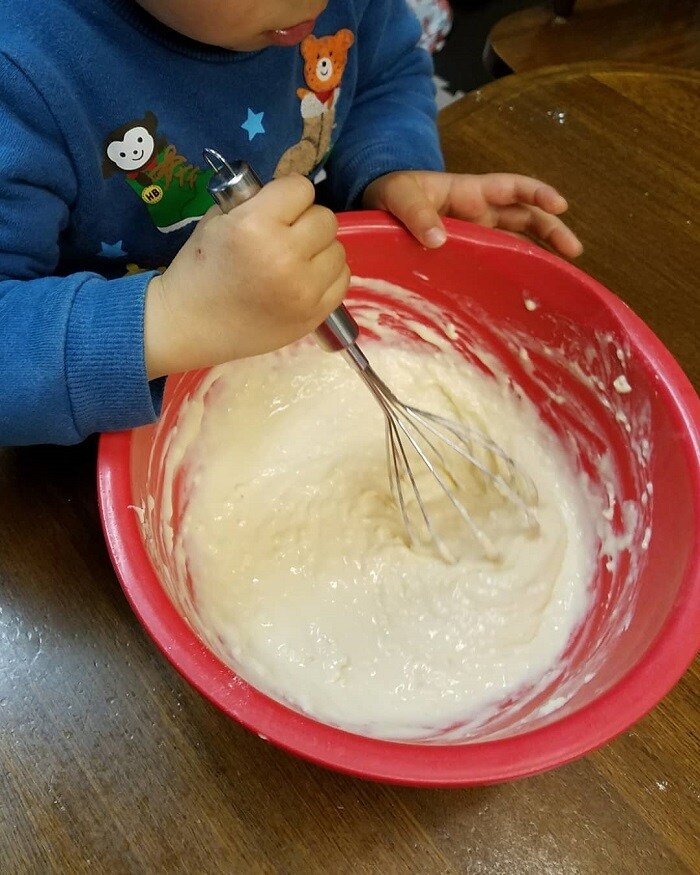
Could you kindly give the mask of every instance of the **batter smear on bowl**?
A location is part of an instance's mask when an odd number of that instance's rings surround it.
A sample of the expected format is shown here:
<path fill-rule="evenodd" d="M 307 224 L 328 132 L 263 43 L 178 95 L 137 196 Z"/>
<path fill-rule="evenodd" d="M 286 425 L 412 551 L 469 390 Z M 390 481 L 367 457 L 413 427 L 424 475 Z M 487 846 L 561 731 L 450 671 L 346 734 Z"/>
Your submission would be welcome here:
<path fill-rule="evenodd" d="M 555 667 L 589 608 L 589 585 L 596 571 L 601 503 L 532 404 L 506 379 L 489 377 L 429 330 L 415 324 L 412 338 L 380 323 L 369 307 L 357 316 L 376 338 L 365 342 L 380 375 L 409 401 L 487 431 L 536 484 L 538 530 L 523 526 L 519 509 L 484 484 L 472 466 L 466 466 L 461 495 L 479 525 L 498 548 L 498 561 L 487 558 L 443 497 L 428 494 L 431 510 L 458 561 L 447 563 L 429 549 L 411 548 L 389 487 L 386 469 L 383 415 L 372 397 L 340 356 L 324 353 L 312 342 L 210 371 L 183 406 L 166 450 L 160 526 L 171 540 L 172 586 L 188 590 L 186 613 L 209 647 L 258 689 L 320 720 L 362 734 L 395 739 L 422 739 L 492 712 L 504 701 L 533 686 Z M 169 528 L 176 503 L 178 524 Z"/>

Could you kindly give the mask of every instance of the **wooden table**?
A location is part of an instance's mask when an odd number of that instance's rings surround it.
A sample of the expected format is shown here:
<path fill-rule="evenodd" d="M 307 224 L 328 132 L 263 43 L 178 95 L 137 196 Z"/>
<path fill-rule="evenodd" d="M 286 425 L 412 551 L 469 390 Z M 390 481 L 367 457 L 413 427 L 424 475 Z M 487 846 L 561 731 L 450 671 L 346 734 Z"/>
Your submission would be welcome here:
<path fill-rule="evenodd" d="M 462 791 L 430 791 L 384 787 L 338 776 L 289 757 L 228 721 L 189 687 L 162 658 L 133 617 L 114 576 L 102 541 L 95 500 L 95 443 L 76 448 L 0 450 L 0 874 L 95 873 L 140 875 L 186 873 L 330 873 L 470 873 L 488 875 L 699 873 L 700 763 L 698 748 L 699 665 L 644 721 L 605 749 L 553 773 L 504 786 Z M 571 198 L 571 219 L 588 247 L 581 264 L 631 303 L 675 352 L 697 385 L 700 376 L 698 279 L 700 275 L 700 76 L 582 68 L 504 80 L 448 109 L 441 121 L 448 164 L 455 170 L 509 169 L 539 174 L 561 186 Z"/>
<path fill-rule="evenodd" d="M 675 67 L 700 68 L 700 0 L 579 0 L 576 4 L 573 14 L 566 18 L 556 18 L 553 2 L 531 4 L 499 20 L 489 35 L 485 56 L 488 65 L 497 76 L 504 71 L 525 72 L 559 64 L 589 61 L 670 64 Z"/>

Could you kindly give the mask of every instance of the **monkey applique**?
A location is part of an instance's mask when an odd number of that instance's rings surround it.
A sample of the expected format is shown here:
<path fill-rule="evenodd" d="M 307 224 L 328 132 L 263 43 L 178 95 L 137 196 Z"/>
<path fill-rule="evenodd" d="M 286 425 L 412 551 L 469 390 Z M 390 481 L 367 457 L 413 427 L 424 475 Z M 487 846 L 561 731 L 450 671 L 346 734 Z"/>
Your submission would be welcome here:
<path fill-rule="evenodd" d="M 172 232 L 198 220 L 213 203 L 206 186 L 214 171 L 191 165 L 164 136 L 157 131 L 158 123 L 155 113 L 148 111 L 142 119 L 132 121 L 112 131 L 105 140 L 102 170 L 105 180 L 120 172 L 127 183 L 143 201 L 157 229 L 165 233 Z"/>

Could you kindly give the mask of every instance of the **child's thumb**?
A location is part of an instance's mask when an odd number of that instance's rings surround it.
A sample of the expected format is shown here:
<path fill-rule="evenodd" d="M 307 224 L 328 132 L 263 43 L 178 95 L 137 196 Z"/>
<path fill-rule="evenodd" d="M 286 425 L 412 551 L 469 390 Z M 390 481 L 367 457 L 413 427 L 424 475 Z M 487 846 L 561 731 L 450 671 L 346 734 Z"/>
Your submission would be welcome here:
<path fill-rule="evenodd" d="M 411 176 L 397 175 L 388 190 L 384 194 L 384 199 L 388 210 L 399 219 L 416 238 L 425 246 L 429 248 L 438 248 L 445 243 L 447 236 L 439 214 L 416 179 Z"/>

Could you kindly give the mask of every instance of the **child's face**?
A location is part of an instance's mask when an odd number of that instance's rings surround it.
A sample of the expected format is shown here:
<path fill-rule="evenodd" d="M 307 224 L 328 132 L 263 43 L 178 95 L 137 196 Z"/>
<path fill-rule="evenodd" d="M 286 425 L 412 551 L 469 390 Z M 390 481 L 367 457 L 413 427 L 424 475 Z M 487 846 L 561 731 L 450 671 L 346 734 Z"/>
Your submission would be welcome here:
<path fill-rule="evenodd" d="M 203 43 L 239 51 L 253 51 L 273 44 L 290 45 L 298 43 L 311 32 L 314 21 L 326 7 L 330 0 L 199 0 L 195 3 L 190 0 L 136 0 L 144 9 L 168 27 L 188 37 Z"/>

